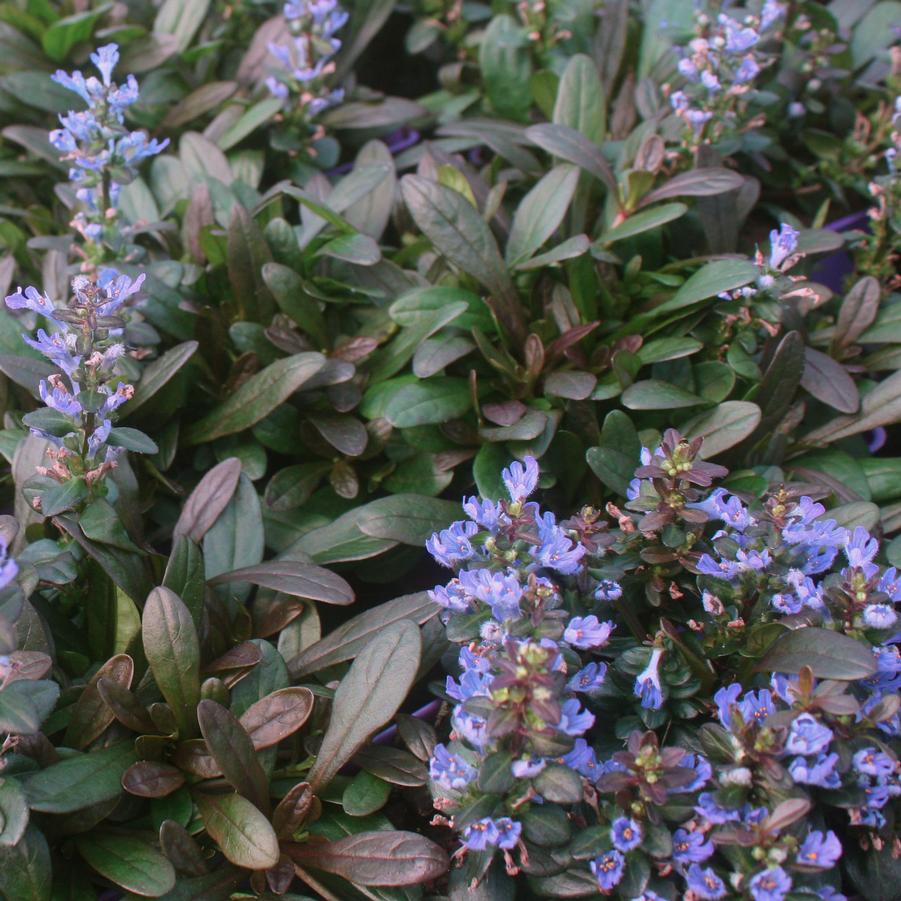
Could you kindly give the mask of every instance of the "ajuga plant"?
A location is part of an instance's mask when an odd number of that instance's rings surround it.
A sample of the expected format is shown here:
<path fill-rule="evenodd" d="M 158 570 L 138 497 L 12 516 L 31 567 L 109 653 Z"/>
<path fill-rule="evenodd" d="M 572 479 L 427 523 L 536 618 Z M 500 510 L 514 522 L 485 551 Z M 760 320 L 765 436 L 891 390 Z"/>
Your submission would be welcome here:
<path fill-rule="evenodd" d="M 284 4 L 283 15 L 288 25 L 290 35 L 286 44 L 270 43 L 269 48 L 273 63 L 273 74 L 266 79 L 266 87 L 281 103 L 285 126 L 278 146 L 296 153 L 303 150 L 313 165 L 326 150 L 325 166 L 334 165 L 340 149 L 333 139 L 330 145 L 324 144 L 325 130 L 315 122 L 320 113 L 341 102 L 345 89 L 332 84 L 336 68 L 334 58 L 341 47 L 341 40 L 336 35 L 346 24 L 350 14 L 334 0 L 293 0 Z"/>
<path fill-rule="evenodd" d="M 457 882 L 462 885 L 516 878 L 522 890 L 497 889 L 497 897 L 608 896 L 627 899 L 836 898 L 879 892 L 884 866 L 896 868 L 899 780 L 899 658 L 896 569 L 876 563 L 881 544 L 864 529 L 839 526 L 812 497 L 778 483 L 750 499 L 716 486 L 728 471 L 699 457 L 703 445 L 669 430 L 655 451 L 644 449 L 623 506 L 586 507 L 562 522 L 528 497 L 538 488 L 539 466 L 530 456 L 502 472 L 506 499 L 466 499 L 466 519 L 432 536 L 426 547 L 454 576 L 430 594 L 458 651 L 443 694 L 452 706 L 448 742 L 436 745 L 429 767 L 438 825 L 449 826 L 459 837 Z"/>

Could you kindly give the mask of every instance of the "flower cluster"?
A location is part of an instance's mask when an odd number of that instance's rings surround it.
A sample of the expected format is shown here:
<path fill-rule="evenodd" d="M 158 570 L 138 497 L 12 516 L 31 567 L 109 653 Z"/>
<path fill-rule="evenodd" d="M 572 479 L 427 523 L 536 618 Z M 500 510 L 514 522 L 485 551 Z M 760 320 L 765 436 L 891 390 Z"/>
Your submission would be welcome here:
<path fill-rule="evenodd" d="M 283 101 L 285 112 L 298 114 L 302 120 L 308 123 L 324 110 L 341 102 L 344 96 L 343 88 L 329 86 L 330 77 L 335 71 L 334 57 L 343 43 L 335 35 L 347 22 L 349 15 L 335 0 L 290 0 L 284 4 L 283 13 L 292 34 L 287 44 L 271 43 L 268 50 L 279 65 L 272 76 L 266 79 L 266 85 L 273 96 Z"/>
<path fill-rule="evenodd" d="M 86 486 L 91 487 L 114 466 L 122 448 L 115 441 L 113 422 L 116 410 L 134 395 L 134 388 L 118 378 L 119 361 L 126 352 L 120 336 L 125 322 L 118 314 L 126 301 L 140 290 L 144 276 L 132 279 L 111 269 L 102 269 L 94 279 L 80 274 L 72 280 L 73 297 L 65 308 L 57 309 L 50 298 L 32 286 L 6 296 L 6 306 L 13 310 L 28 310 L 44 318 L 52 330 L 37 329 L 36 337 L 23 336 L 27 344 L 44 355 L 58 371 L 39 382 L 39 394 L 46 407 L 23 417 L 32 433 L 51 442 L 51 466 L 38 468 L 39 475 L 63 484 L 74 478 L 83 479 Z"/>
<path fill-rule="evenodd" d="M 112 82 L 112 73 L 120 58 L 116 43 L 98 48 L 90 57 L 101 76 L 86 76 L 76 70 L 70 74 L 60 70 L 52 76 L 53 80 L 81 97 L 87 108 L 81 111 L 70 111 L 60 117 L 61 128 L 50 132 L 50 142 L 70 164 L 69 176 L 81 207 L 71 224 L 85 239 L 84 254 L 89 266 L 105 260 L 105 245 L 116 248 L 121 240 L 121 229 L 116 221 L 118 199 L 121 187 L 135 179 L 139 162 L 161 152 L 168 144 L 168 140 L 149 139 L 144 131 L 130 131 L 124 124 L 125 112 L 139 97 L 138 85 L 133 75 L 129 75 L 124 86 Z"/>
<path fill-rule="evenodd" d="M 458 831 L 466 872 L 477 881 L 500 853 L 509 874 L 526 873 L 540 896 L 542 879 L 588 870 L 602 894 L 629 899 L 750 897 L 754 901 L 783 901 L 789 894 L 841 900 L 832 876 L 848 845 L 838 838 L 857 828 L 873 848 L 883 846 L 879 831 L 892 829 L 901 780 L 893 747 L 901 737 L 898 697 L 901 671 L 895 604 L 901 597 L 901 577 L 875 563 L 880 544 L 860 527 L 850 530 L 827 518 L 822 504 L 780 486 L 754 506 L 714 484 L 728 472 L 699 458 L 700 440 L 689 442 L 670 429 L 656 450 L 644 450 L 623 509 L 608 503 L 609 520 L 591 507 L 562 522 L 529 499 L 538 485 L 538 465 L 532 457 L 503 471 L 509 501 L 465 500 L 467 518 L 432 536 L 427 549 L 455 575 L 430 593 L 460 654 L 444 692 L 453 705 L 449 742 L 437 744 L 429 768 L 438 821 Z M 749 622 L 776 635 L 811 628 L 810 648 L 833 633 L 859 662 L 857 676 L 833 678 L 806 665 L 805 655 L 760 678 L 745 662 L 762 651 Z M 674 725 L 684 747 L 661 742 Z"/>
<path fill-rule="evenodd" d="M 785 7 L 775 0 L 767 0 L 759 16 L 747 15 L 740 22 L 723 11 L 714 18 L 703 12 L 697 16 L 697 35 L 686 47 L 680 48 L 679 73 L 685 81 L 684 87 L 669 94 L 669 100 L 674 112 L 689 128 L 691 146 L 718 141 L 724 137 L 736 134 L 743 125 L 749 97 L 755 80 L 769 60 L 760 50 L 760 44 L 784 17 Z"/>

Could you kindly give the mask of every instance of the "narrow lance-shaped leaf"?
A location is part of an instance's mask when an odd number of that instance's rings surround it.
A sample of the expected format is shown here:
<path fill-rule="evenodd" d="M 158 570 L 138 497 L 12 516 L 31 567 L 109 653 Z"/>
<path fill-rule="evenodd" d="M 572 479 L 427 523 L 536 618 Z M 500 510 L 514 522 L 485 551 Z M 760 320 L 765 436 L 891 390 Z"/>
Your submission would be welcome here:
<path fill-rule="evenodd" d="M 180 738 L 190 738 L 197 734 L 196 708 L 200 697 L 199 665 L 200 655 L 198 636 L 189 610 L 172 590 L 157 586 L 148 596 L 142 619 L 142 633 L 145 653 L 156 683 L 170 707 L 178 725 Z"/>
<path fill-rule="evenodd" d="M 390 720 L 397 711 L 417 673 L 421 652 L 421 640 L 418 627 L 410 621 L 401 621 L 384 630 L 370 641 L 357 657 L 336 691 L 333 702 L 332 715 L 315 763 L 307 778 L 314 790 L 327 784 L 331 779 L 373 733 Z"/>
<path fill-rule="evenodd" d="M 207 832 L 228 860 L 237 866 L 255 870 L 265 870 L 276 865 L 279 859 L 280 851 L 277 837 L 267 817 L 245 798 L 238 794 L 224 795 L 212 795 L 198 792 L 195 799 Z"/>

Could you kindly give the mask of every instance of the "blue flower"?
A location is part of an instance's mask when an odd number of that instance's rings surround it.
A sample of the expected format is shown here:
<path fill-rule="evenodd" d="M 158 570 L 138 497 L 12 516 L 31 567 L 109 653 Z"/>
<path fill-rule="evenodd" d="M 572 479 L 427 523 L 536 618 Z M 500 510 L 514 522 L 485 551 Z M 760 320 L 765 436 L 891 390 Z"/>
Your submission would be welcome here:
<path fill-rule="evenodd" d="M 657 710 L 663 705 L 662 685 L 659 670 L 660 662 L 664 652 L 664 648 L 655 648 L 651 654 L 649 662 L 644 670 L 636 676 L 633 691 L 636 697 L 640 697 L 642 708 Z"/>
<path fill-rule="evenodd" d="M 892 627 L 897 621 L 897 614 L 891 605 L 882 603 L 875 603 L 865 607 L 862 613 L 862 618 L 864 623 L 868 628 L 879 629 L 887 629 Z"/>
<path fill-rule="evenodd" d="M 514 848 L 518 843 L 522 830 L 521 822 L 515 821 L 508 817 L 503 817 L 494 821 L 495 829 L 497 833 L 497 838 L 495 843 L 499 848 L 508 850 Z"/>
<path fill-rule="evenodd" d="M 797 865 L 819 869 L 831 869 L 837 862 L 842 855 L 842 846 L 837 836 L 831 830 L 825 833 L 818 831 L 813 831 L 808 834 L 797 851 Z"/>
<path fill-rule="evenodd" d="M 119 59 L 119 53 L 118 46 L 114 43 L 96 49 L 98 50 L 90 55 L 91 60 L 100 72 L 105 86 L 110 86 L 112 72 L 118 63 Z"/>
<path fill-rule="evenodd" d="M 488 500 L 483 500 L 477 497 L 470 497 L 465 500 L 462 506 L 467 516 L 483 528 L 492 532 L 496 530 L 501 512 L 500 505 Z"/>
<path fill-rule="evenodd" d="M 601 580 L 596 587 L 594 594 L 595 599 L 602 601 L 614 601 L 619 599 L 623 593 L 621 585 L 617 582 L 612 580 Z"/>
<path fill-rule="evenodd" d="M 619 851 L 611 849 L 590 862 L 590 870 L 597 880 L 601 893 L 609 893 L 622 880 L 625 866 L 625 859 Z"/>
<path fill-rule="evenodd" d="M 734 561 L 726 559 L 716 560 L 709 554 L 705 553 L 698 559 L 697 567 L 698 571 L 702 574 L 728 581 L 733 581 L 742 571 L 742 567 Z"/>
<path fill-rule="evenodd" d="M 586 710 L 581 710 L 578 699 L 570 699 L 563 702 L 561 706 L 561 717 L 556 727 L 569 736 L 578 736 L 584 734 L 595 723 L 595 715 Z"/>
<path fill-rule="evenodd" d="M 749 890 L 754 901 L 782 901 L 792 888 L 792 880 L 781 867 L 776 866 L 759 873 L 750 880 Z"/>
<path fill-rule="evenodd" d="M 530 548 L 530 554 L 539 566 L 553 569 L 565 575 L 573 575 L 581 569 L 581 560 L 587 550 L 580 544 L 575 544 L 556 523 L 555 517 L 549 511 L 536 518 L 539 542 L 538 546 Z"/>
<path fill-rule="evenodd" d="M 518 778 L 529 779 L 533 778 L 545 769 L 546 765 L 546 760 L 540 757 L 532 756 L 521 758 L 513 762 L 511 768 L 513 775 Z"/>
<path fill-rule="evenodd" d="M 671 789 L 672 793 L 692 793 L 703 787 L 712 777 L 712 768 L 708 760 L 701 755 L 686 753 L 679 762 L 679 768 L 691 770 L 695 772 L 695 778 L 689 782 Z"/>
<path fill-rule="evenodd" d="M 710 858 L 714 853 L 713 842 L 705 840 L 705 834 L 699 831 L 690 832 L 683 828 L 677 828 L 673 834 L 673 860 L 680 864 L 701 863 Z"/>
<path fill-rule="evenodd" d="M 895 567 L 890 567 L 885 570 L 880 579 L 878 585 L 878 590 L 888 595 L 890 600 L 894 602 L 901 601 L 901 580 L 898 576 L 897 571 Z"/>
<path fill-rule="evenodd" d="M 694 809 L 702 819 L 713 825 L 721 825 L 726 823 L 739 821 L 742 814 L 740 810 L 724 808 L 719 804 L 711 792 L 704 792 L 699 797 Z"/>
<path fill-rule="evenodd" d="M 502 470 L 502 479 L 513 502 L 522 502 L 536 490 L 538 484 L 539 470 L 537 460 L 531 456 L 526 456 L 523 464 L 517 461 L 512 462 L 509 467 Z"/>
<path fill-rule="evenodd" d="M 626 853 L 638 847 L 643 839 L 643 830 L 641 825 L 633 819 L 625 817 L 618 817 L 613 821 L 610 832 L 611 840 L 616 850 Z"/>
<path fill-rule="evenodd" d="M 893 775 L 897 768 L 897 764 L 890 756 L 874 747 L 867 747 L 856 752 L 852 759 L 854 769 L 859 773 L 879 779 L 885 779 Z"/>
<path fill-rule="evenodd" d="M 9 556 L 9 548 L 4 538 L 0 535 L 0 589 L 4 588 L 12 582 L 18 573 L 19 569 L 16 561 Z"/>
<path fill-rule="evenodd" d="M 441 743 L 435 745 L 430 762 L 430 777 L 438 786 L 447 791 L 461 791 L 477 777 L 477 771 L 460 756 L 450 751 Z"/>
<path fill-rule="evenodd" d="M 702 901 L 718 901 L 727 895 L 727 891 L 724 883 L 711 867 L 702 869 L 698 863 L 694 863 L 689 866 L 686 876 L 688 886 Z"/>
<path fill-rule="evenodd" d="M 483 718 L 465 711 L 461 705 L 454 709 L 451 719 L 451 724 L 456 732 L 474 747 L 481 751 L 486 749 L 491 740 L 487 730 L 487 721 Z"/>
<path fill-rule="evenodd" d="M 771 249 L 769 259 L 769 266 L 773 269 L 779 269 L 785 261 L 797 251 L 799 232 L 789 224 L 781 223 L 779 231 L 774 230 L 770 231 L 770 241 Z"/>
<path fill-rule="evenodd" d="M 458 578 L 464 590 L 470 595 L 491 607 L 492 615 L 500 622 L 510 619 L 518 619 L 521 614 L 520 605 L 523 589 L 514 570 L 503 573 L 486 569 L 461 571 Z"/>
<path fill-rule="evenodd" d="M 789 775 L 796 784 L 807 784 L 829 789 L 835 789 L 841 787 L 841 780 L 835 768 L 838 761 L 838 754 L 819 754 L 812 764 L 803 757 L 795 757 L 788 766 Z"/>
<path fill-rule="evenodd" d="M 593 662 L 587 665 L 575 674 L 567 683 L 567 688 L 572 691 L 579 692 L 591 692 L 599 688 L 604 682 L 607 670 L 607 666 L 603 663 Z"/>
<path fill-rule="evenodd" d="M 871 537 L 868 531 L 862 527 L 858 526 L 847 540 L 844 550 L 845 555 L 851 567 L 861 568 L 866 564 L 872 563 L 879 548 L 879 543 L 877 539 Z"/>
<path fill-rule="evenodd" d="M 732 719 L 731 715 L 732 707 L 737 705 L 738 699 L 742 692 L 742 686 L 738 683 L 733 683 L 728 686 L 720 688 L 714 695 L 713 699 L 717 706 L 718 710 L 718 717 L 722 725 L 727 729 L 731 730 L 732 726 Z"/>
<path fill-rule="evenodd" d="M 491 818 L 484 818 L 467 826 L 463 833 L 463 842 L 466 848 L 472 851 L 484 851 L 489 846 L 495 846 L 499 840 L 499 834 L 494 822 Z"/>
<path fill-rule="evenodd" d="M 454 580 L 446 586 L 437 586 L 433 589 L 428 591 L 428 595 L 431 601 L 453 612 L 462 613 L 469 612 L 471 608 L 470 600 L 462 588 L 458 580 Z"/>
<path fill-rule="evenodd" d="M 582 738 L 577 738 L 574 744 L 573 749 L 563 756 L 562 762 L 583 776 L 593 780 L 598 777 L 600 769 L 594 749 Z"/>
<path fill-rule="evenodd" d="M 743 28 L 737 21 L 724 14 L 719 14 L 718 21 L 725 31 L 725 49 L 727 53 L 737 54 L 746 52 L 759 42 L 760 36 L 753 28 L 747 27 Z"/>
<path fill-rule="evenodd" d="M 41 294 L 36 288 L 29 286 L 23 291 L 20 286 L 15 293 L 6 296 L 5 301 L 7 306 L 11 309 L 28 309 L 51 319 L 55 318 L 55 308 L 52 302 L 46 294 Z"/>
<path fill-rule="evenodd" d="M 479 529 L 475 523 L 466 521 L 459 521 L 454 523 L 448 528 L 435 533 L 427 540 L 425 545 L 428 552 L 441 564 L 452 569 L 456 563 L 468 560 L 473 557 L 474 552 L 470 539 L 478 533 Z"/>
<path fill-rule="evenodd" d="M 761 726 L 769 716 L 776 712 L 770 691 L 766 689 L 762 689 L 758 692 L 751 691 L 746 693 L 739 706 L 743 718 L 746 724 L 752 723 Z"/>
<path fill-rule="evenodd" d="M 827 727 L 821 724 L 809 713 L 802 713 L 792 721 L 785 745 L 786 752 L 797 754 L 819 754 L 827 749 L 833 737 L 832 731 Z"/>
<path fill-rule="evenodd" d="M 572 646 L 581 649 L 599 648 L 607 644 L 612 633 L 616 626 L 611 621 L 599 622 L 595 615 L 590 615 L 586 617 L 573 617 L 564 631 L 564 640 Z"/>

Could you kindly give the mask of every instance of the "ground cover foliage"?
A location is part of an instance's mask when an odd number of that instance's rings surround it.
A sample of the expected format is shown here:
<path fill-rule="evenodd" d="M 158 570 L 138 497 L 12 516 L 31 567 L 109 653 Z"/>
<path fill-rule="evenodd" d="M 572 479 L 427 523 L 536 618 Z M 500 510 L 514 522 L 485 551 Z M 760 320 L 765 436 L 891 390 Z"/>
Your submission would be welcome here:
<path fill-rule="evenodd" d="M 898 899 L 901 879 L 898 844 L 901 512 L 901 240 L 901 5 L 895 0 L 698 4 L 669 0 L 294 0 L 0 1 L 0 435 L 0 733 L 0 895 L 10 899 L 494 899 L 610 896 L 625 899 Z"/>

